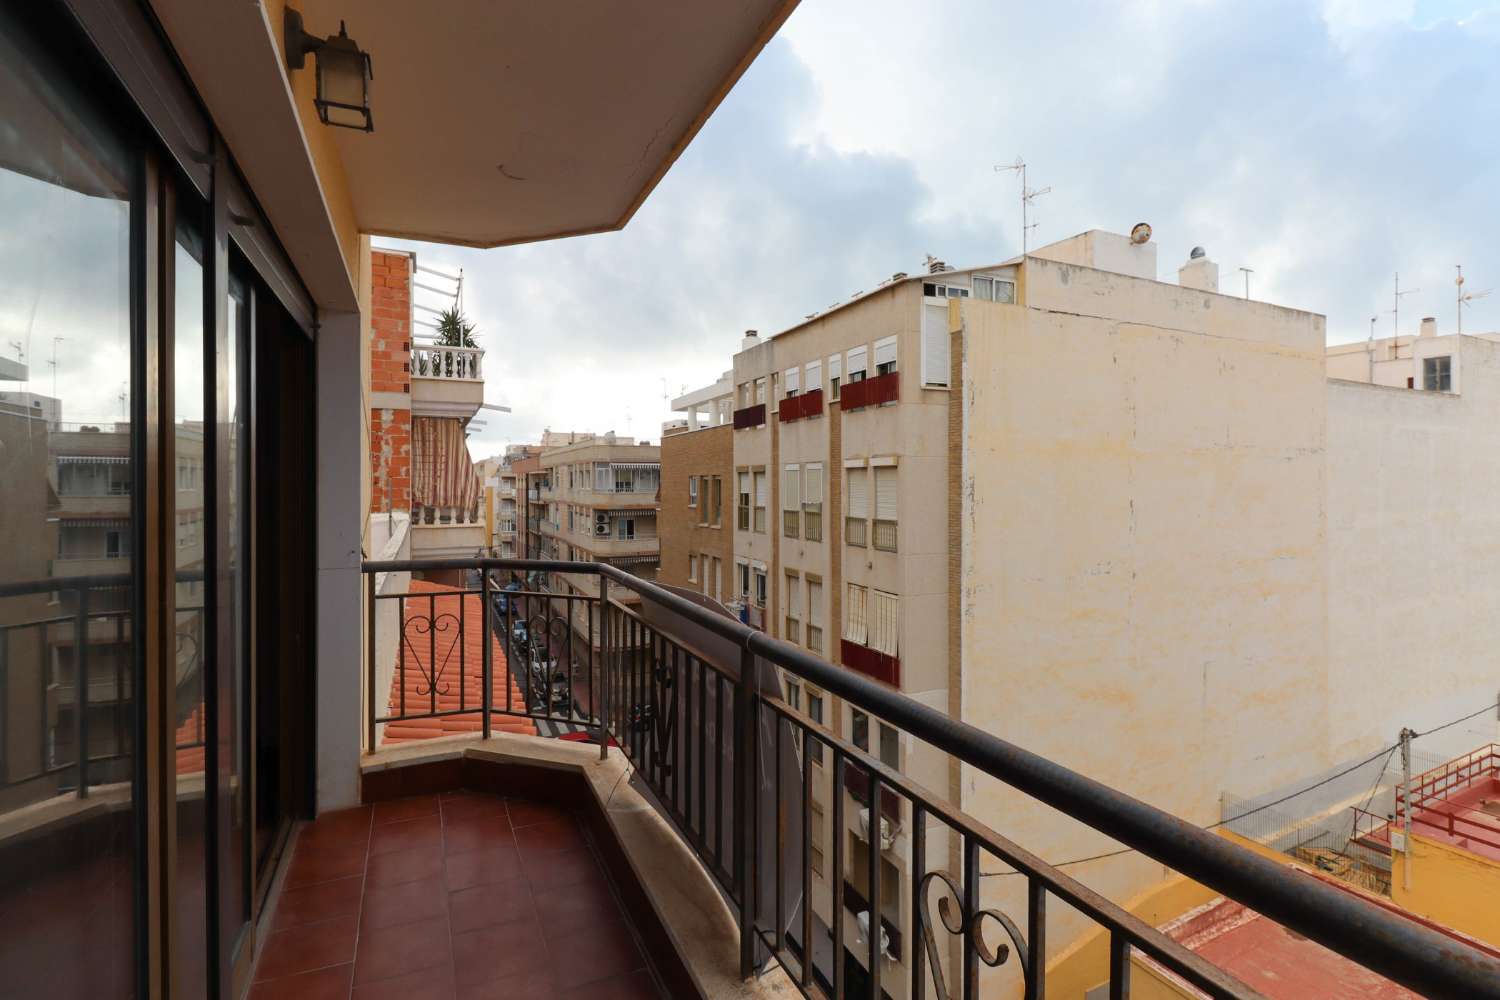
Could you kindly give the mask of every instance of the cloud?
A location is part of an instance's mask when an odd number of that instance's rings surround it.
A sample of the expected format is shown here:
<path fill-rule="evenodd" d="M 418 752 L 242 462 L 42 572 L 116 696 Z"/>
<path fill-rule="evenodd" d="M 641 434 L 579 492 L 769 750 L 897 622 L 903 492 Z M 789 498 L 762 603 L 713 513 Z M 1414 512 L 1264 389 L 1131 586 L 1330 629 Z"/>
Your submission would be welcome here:
<path fill-rule="evenodd" d="M 1499 216 L 1500 66 L 1494 2 L 1435 0 L 1375 5 L 1291 0 L 1040 4 L 947 3 L 913 9 L 895 0 L 803 3 L 623 233 L 496 251 L 422 247 L 424 260 L 466 268 L 466 297 L 483 332 L 492 397 L 516 408 L 513 417 L 492 417 L 475 453 L 553 429 L 616 429 L 654 438 L 666 393 L 707 383 L 726 368 L 743 328 L 774 331 L 898 270 L 914 271 L 929 251 L 957 265 L 1000 259 L 1019 249 L 1018 184 L 992 167 L 1026 156 L 1032 186 L 1054 188 L 1037 202 L 1035 245 L 1096 226 L 1125 232 L 1137 220 L 1153 223 L 1166 280 L 1193 245 L 1206 245 L 1232 288 L 1251 267 L 1253 296 L 1327 314 L 1333 341 L 1364 337 L 1370 317 L 1390 308 L 1392 274 L 1423 291 L 1402 301 L 1402 316 L 1438 315 L 1441 329 L 1453 325 L 1453 264 L 1462 262 L 1474 289 L 1500 285 L 1500 255 L 1485 222 Z M 1500 327 L 1496 295 L 1465 316 L 1468 329 Z"/>

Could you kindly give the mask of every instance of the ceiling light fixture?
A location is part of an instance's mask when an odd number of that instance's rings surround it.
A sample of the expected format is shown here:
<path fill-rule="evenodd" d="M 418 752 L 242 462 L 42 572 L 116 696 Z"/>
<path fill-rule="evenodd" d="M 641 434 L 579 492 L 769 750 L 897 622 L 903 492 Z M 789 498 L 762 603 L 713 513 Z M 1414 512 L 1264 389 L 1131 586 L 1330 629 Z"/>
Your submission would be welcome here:
<path fill-rule="evenodd" d="M 288 69 L 293 70 L 305 68 L 305 56 L 311 52 L 316 58 L 316 95 L 314 101 L 320 119 L 324 124 L 373 132 L 373 120 L 369 106 L 370 82 L 373 78 L 371 58 L 347 34 L 342 20 L 338 35 L 321 39 L 305 31 L 301 13 L 288 7 L 284 15 L 284 40 Z"/>

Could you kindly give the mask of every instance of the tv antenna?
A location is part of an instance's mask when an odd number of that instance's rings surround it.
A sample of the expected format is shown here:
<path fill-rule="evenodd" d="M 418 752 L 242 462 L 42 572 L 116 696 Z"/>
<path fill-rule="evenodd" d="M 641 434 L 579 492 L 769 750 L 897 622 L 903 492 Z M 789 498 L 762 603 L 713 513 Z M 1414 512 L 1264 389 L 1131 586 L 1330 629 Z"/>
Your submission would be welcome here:
<path fill-rule="evenodd" d="M 47 362 L 52 369 L 53 379 L 53 389 L 52 396 L 57 399 L 57 378 L 58 374 L 57 345 L 67 338 L 56 336 L 52 338 L 53 344 L 52 359 Z"/>
<path fill-rule="evenodd" d="M 1250 275 L 1255 273 L 1253 269 L 1246 267 L 1239 267 L 1238 270 L 1244 274 L 1244 289 L 1245 287 L 1244 297 L 1247 301 L 1249 298 Z"/>
<path fill-rule="evenodd" d="M 1463 310 L 1474 300 L 1489 295 L 1493 289 L 1487 289 L 1480 292 L 1466 293 L 1464 289 L 1465 279 L 1462 272 L 1462 265 L 1456 265 L 1457 275 L 1455 282 L 1457 289 L 1457 333 L 1462 334 L 1462 324 Z"/>
<path fill-rule="evenodd" d="M 1397 272 L 1394 279 L 1393 302 L 1393 337 L 1399 338 L 1399 306 L 1400 300 L 1403 296 L 1420 292 L 1418 288 L 1402 290 L 1399 284 L 1399 272 Z"/>
<path fill-rule="evenodd" d="M 993 169 L 997 172 L 1018 172 L 1021 183 L 1022 235 L 1022 256 L 1024 257 L 1028 248 L 1030 230 L 1035 228 L 1040 224 L 1029 222 L 1029 208 L 1037 198 L 1053 191 L 1051 186 L 1040 189 L 1032 189 L 1027 186 L 1027 165 L 1022 157 L 1018 156 L 1014 164 L 1008 165 L 995 165 Z"/>

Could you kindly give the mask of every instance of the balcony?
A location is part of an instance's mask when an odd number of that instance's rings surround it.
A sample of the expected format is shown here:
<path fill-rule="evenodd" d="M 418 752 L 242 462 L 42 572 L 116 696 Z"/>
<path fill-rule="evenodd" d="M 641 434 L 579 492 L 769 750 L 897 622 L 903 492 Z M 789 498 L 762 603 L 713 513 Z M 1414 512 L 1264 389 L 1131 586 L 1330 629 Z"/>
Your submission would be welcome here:
<path fill-rule="evenodd" d="M 784 423 L 821 415 L 823 411 L 823 389 L 816 389 L 803 393 L 783 398 L 778 406 L 778 417 Z"/>
<path fill-rule="evenodd" d="M 377 603 L 413 595 L 375 592 L 375 573 L 479 571 L 480 584 L 462 592 L 489 613 L 444 621 L 439 609 L 402 615 L 437 655 L 399 657 L 390 690 L 428 691 L 401 704 L 368 697 L 365 724 L 364 807 L 307 828 L 315 840 L 355 838 L 367 915 L 374 887 L 418 861 L 388 856 L 404 850 L 431 860 L 430 887 L 404 890 L 404 905 L 432 912 L 432 946 L 464 987 L 501 974 L 554 990 L 602 973 L 590 948 L 608 951 L 607 976 L 665 983 L 669 995 L 847 995 L 980 995 L 1044 997 L 1061 941 L 1048 950 L 1049 915 L 1079 914 L 1104 934 L 1100 973 L 1110 996 L 1126 997 L 1132 970 L 1166 975 L 1205 996 L 1247 998 L 1261 995 L 1167 933 L 1161 932 L 787 704 L 778 690 L 782 671 L 897 728 L 908 737 L 1103 834 L 1376 974 L 1430 996 L 1500 995 L 1500 962 L 1489 953 L 1219 837 L 610 565 L 516 560 L 365 562 L 369 619 L 381 618 Z M 569 936 L 568 962 L 534 963 L 564 937 L 561 912 L 598 912 L 601 927 L 635 926 L 632 938 Z M 418 720 L 464 715 L 473 734 L 389 745 L 382 734 Z M 597 579 L 599 594 L 549 595 L 526 582 L 556 572 Z M 1008 915 L 978 873 L 1016 872 L 1021 903 Z M 586 741 L 569 744 L 501 731 L 518 722 L 571 728 Z M 569 646 L 578 616 L 601 620 L 599 645 Z M 323 858 L 304 843 L 290 870 L 310 879 Z M 372 640 L 368 671 L 372 690 L 393 649 Z M 383 949 L 366 950 L 366 929 L 350 973 L 359 982 L 361 961 L 383 962 Z M 482 907 L 460 898 L 466 887 L 493 884 Z M 603 902 L 601 878 L 628 904 L 624 911 Z M 881 817 L 878 850 L 869 849 L 871 817 Z M 439 703 L 439 690 L 457 691 L 457 703 Z M 260 962 L 277 962 L 274 937 Z M 870 913 L 880 914 L 881 934 L 869 931 Z"/>
<path fill-rule="evenodd" d="M 413 509 L 411 543 L 413 555 L 419 558 L 438 558 L 474 554 L 489 544 L 483 520 L 477 509 L 466 509 L 455 507 L 418 506 Z"/>
<path fill-rule="evenodd" d="M 735 430 L 749 429 L 763 426 L 766 422 L 766 405 L 762 403 L 735 410 L 733 416 L 733 425 Z"/>
<path fill-rule="evenodd" d="M 417 416 L 452 417 L 466 420 L 477 412 L 484 399 L 484 383 L 482 373 L 483 350 L 478 348 L 452 347 L 413 344 L 411 359 L 411 391 L 412 413 Z"/>
<path fill-rule="evenodd" d="M 899 373 L 895 372 L 888 373 L 849 383 L 843 386 L 840 401 L 841 410 L 847 411 L 894 402 L 899 399 Z"/>

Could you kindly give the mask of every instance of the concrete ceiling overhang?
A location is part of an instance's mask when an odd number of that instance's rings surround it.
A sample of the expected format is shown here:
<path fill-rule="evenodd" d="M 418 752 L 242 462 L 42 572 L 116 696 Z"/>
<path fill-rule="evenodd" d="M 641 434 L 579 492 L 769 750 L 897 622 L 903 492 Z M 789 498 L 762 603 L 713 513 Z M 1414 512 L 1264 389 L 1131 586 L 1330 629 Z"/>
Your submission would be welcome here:
<path fill-rule="evenodd" d="M 316 35 L 336 34 L 340 21 L 373 61 L 371 101 L 375 132 L 335 131 L 359 227 L 370 234 L 488 247 L 622 228 L 793 9 L 797 0 L 653 0 L 537 3 L 532 0 L 449 0 L 431 5 L 406 0 L 305 0 L 305 29 Z"/>

